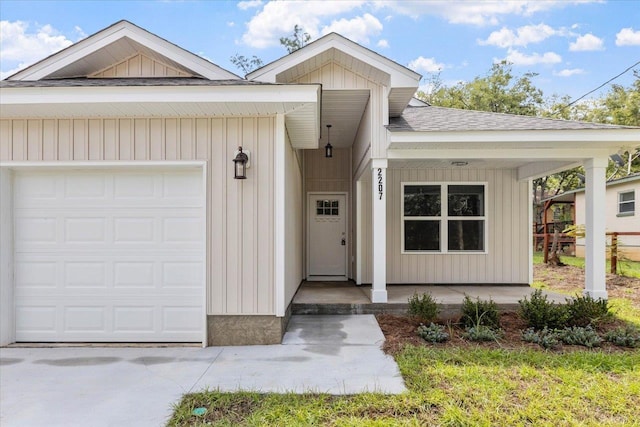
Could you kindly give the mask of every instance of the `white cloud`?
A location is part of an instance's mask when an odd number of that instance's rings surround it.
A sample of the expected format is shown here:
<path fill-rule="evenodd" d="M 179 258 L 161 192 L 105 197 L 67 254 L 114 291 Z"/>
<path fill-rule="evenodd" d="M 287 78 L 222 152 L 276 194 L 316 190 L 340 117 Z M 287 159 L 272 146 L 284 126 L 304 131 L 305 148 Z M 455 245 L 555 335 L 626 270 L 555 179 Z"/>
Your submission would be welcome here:
<path fill-rule="evenodd" d="M 322 34 L 324 35 L 333 32 L 338 33 L 357 43 L 369 44 L 369 36 L 381 34 L 380 33 L 384 27 L 379 20 L 370 14 L 367 13 L 362 16 L 353 18 L 349 20 L 345 19 L 334 21 L 329 25 L 322 28 Z"/>
<path fill-rule="evenodd" d="M 242 43 L 255 48 L 264 48 L 279 45 L 279 37 L 290 36 L 296 24 L 301 27 L 315 39 L 320 33 L 321 20 L 347 13 L 362 6 L 365 2 L 361 0 L 353 1 L 321 2 L 274 1 L 266 3 L 261 11 L 251 18 L 247 25 L 247 30 L 242 37 Z"/>
<path fill-rule="evenodd" d="M 380 39 L 376 45 L 377 47 L 382 48 L 388 48 L 389 46 L 389 45 L 388 41 L 384 39 Z"/>
<path fill-rule="evenodd" d="M 582 69 L 577 68 L 575 69 L 564 69 L 558 72 L 554 72 L 553 74 L 557 76 L 564 77 L 569 77 L 574 75 L 583 74 L 584 74 L 584 70 Z"/>
<path fill-rule="evenodd" d="M 603 40 L 589 33 L 578 37 L 575 42 L 571 43 L 570 42 L 569 51 L 589 51 L 604 50 L 604 44 Z"/>
<path fill-rule="evenodd" d="M 71 45 L 73 42 L 65 36 L 49 25 L 40 26 L 30 31 L 29 24 L 23 21 L 10 21 L 2 20 L 0 23 L 0 62 L 3 67 L 12 67 L 10 71 L 2 71 L 3 78 L 34 62 L 50 55 L 51 54 Z M 81 29 L 76 28 L 77 32 L 82 35 Z"/>
<path fill-rule="evenodd" d="M 616 42 L 615 42 L 617 46 L 635 46 L 640 45 L 640 30 L 636 31 L 631 28 L 624 28 L 616 34 Z"/>
<path fill-rule="evenodd" d="M 381 8 L 385 7 L 402 14 L 417 18 L 423 15 L 433 15 L 442 17 L 451 23 L 460 24 L 469 24 L 481 26 L 490 25 L 496 25 L 500 22 L 500 18 L 511 15 L 526 16 L 531 16 L 535 13 L 556 8 L 562 8 L 577 3 L 583 3 L 600 0 L 579 0 L 570 2 L 561 0 L 540 1 L 536 0 L 520 1 L 500 0 L 494 1 L 453 1 L 443 0 L 421 1 L 390 1 L 375 1 L 374 6 Z"/>
<path fill-rule="evenodd" d="M 438 72 L 445 68 L 444 63 L 439 63 L 433 58 L 426 58 L 421 56 L 409 62 L 408 67 L 409 68 L 417 72 L 421 72 L 434 73 Z"/>
<path fill-rule="evenodd" d="M 505 27 L 497 31 L 492 32 L 486 40 L 480 40 L 478 41 L 480 45 L 494 45 L 502 48 L 506 48 L 514 46 L 526 46 L 529 44 L 538 43 L 552 36 L 559 34 L 560 32 L 545 24 L 539 24 L 520 27 L 514 31 Z"/>
<path fill-rule="evenodd" d="M 561 56 L 553 52 L 547 52 L 543 54 L 534 53 L 530 55 L 525 54 L 518 51 L 519 50 L 509 50 L 505 60 L 517 66 L 527 66 L 539 64 L 552 64 L 561 62 L 562 60 Z"/>
<path fill-rule="evenodd" d="M 228 27 L 233 27 L 235 26 L 235 22 L 233 21 L 228 21 L 227 24 Z"/>
<path fill-rule="evenodd" d="M 242 1 L 238 2 L 237 7 L 242 10 L 246 10 L 252 8 L 256 8 L 260 7 L 263 3 L 263 1 L 261 0 L 250 0 L 246 1 Z"/>

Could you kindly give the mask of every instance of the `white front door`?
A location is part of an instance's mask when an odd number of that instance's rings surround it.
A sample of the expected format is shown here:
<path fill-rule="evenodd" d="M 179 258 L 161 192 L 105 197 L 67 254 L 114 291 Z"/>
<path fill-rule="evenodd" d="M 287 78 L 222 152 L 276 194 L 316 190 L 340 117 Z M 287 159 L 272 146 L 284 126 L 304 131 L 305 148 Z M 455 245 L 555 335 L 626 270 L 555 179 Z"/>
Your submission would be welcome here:
<path fill-rule="evenodd" d="M 309 261 L 308 280 L 347 280 L 347 245 L 346 222 L 347 217 L 346 194 L 310 194 L 308 198 L 308 253 Z"/>

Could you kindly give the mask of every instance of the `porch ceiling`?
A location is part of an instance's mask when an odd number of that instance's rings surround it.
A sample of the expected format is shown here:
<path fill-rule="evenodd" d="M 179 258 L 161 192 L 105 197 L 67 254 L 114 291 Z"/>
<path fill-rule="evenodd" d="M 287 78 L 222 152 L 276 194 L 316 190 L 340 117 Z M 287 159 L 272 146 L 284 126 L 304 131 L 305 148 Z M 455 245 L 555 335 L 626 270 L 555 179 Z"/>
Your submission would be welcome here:
<path fill-rule="evenodd" d="M 359 126 L 370 96 L 369 90 L 323 90 L 322 95 L 321 130 L 322 135 L 319 146 L 324 147 L 327 143 L 327 130 L 326 125 L 331 123 L 330 138 L 332 146 L 339 148 L 344 148 L 351 147 L 355 139 Z"/>

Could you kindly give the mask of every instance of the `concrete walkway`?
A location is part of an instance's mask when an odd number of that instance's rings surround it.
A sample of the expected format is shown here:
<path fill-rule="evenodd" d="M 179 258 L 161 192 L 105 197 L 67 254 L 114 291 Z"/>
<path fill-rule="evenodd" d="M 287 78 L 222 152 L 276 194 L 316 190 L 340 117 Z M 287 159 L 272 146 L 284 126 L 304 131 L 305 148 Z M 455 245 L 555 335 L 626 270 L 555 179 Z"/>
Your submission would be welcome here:
<path fill-rule="evenodd" d="M 357 316 L 293 316 L 282 345 L 235 347 L 175 347 L 153 348 L 121 347 L 0 348 L 0 423 L 1 427 L 20 426 L 163 426 L 171 413 L 171 405 L 178 402 L 184 393 L 208 389 L 225 391 L 250 390 L 265 392 L 323 392 L 333 394 L 349 394 L 370 391 L 385 393 L 400 393 L 406 389 L 394 360 L 379 349 L 384 338 L 373 315 Z"/>

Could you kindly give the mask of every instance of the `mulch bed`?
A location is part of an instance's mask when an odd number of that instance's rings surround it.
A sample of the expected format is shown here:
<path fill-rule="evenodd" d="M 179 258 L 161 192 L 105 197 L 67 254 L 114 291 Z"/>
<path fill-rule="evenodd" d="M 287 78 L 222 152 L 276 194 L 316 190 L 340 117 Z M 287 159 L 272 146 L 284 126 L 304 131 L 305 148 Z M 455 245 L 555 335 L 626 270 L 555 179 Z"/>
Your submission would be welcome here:
<path fill-rule="evenodd" d="M 474 342 L 463 338 L 464 329 L 456 322 L 442 323 L 447 326 L 446 330 L 450 335 L 449 341 L 442 343 L 435 343 L 427 342 L 417 335 L 417 329 L 421 322 L 413 317 L 389 314 L 378 314 L 376 318 L 385 337 L 383 349 L 387 354 L 394 355 L 403 349 L 406 345 L 423 346 L 428 346 L 436 348 L 476 348 L 499 349 L 532 349 L 545 350 L 539 345 L 522 341 L 520 333 L 527 328 L 526 324 L 516 312 L 503 312 L 500 316 L 500 322 L 504 335 L 500 340 L 488 342 Z M 612 352 L 639 351 L 636 349 L 623 348 L 614 346 L 604 341 L 599 349 Z M 602 335 L 607 331 L 624 325 L 624 321 L 617 320 L 600 326 L 598 330 Z M 582 346 L 573 346 L 563 345 L 556 351 L 563 352 L 588 349 Z"/>

